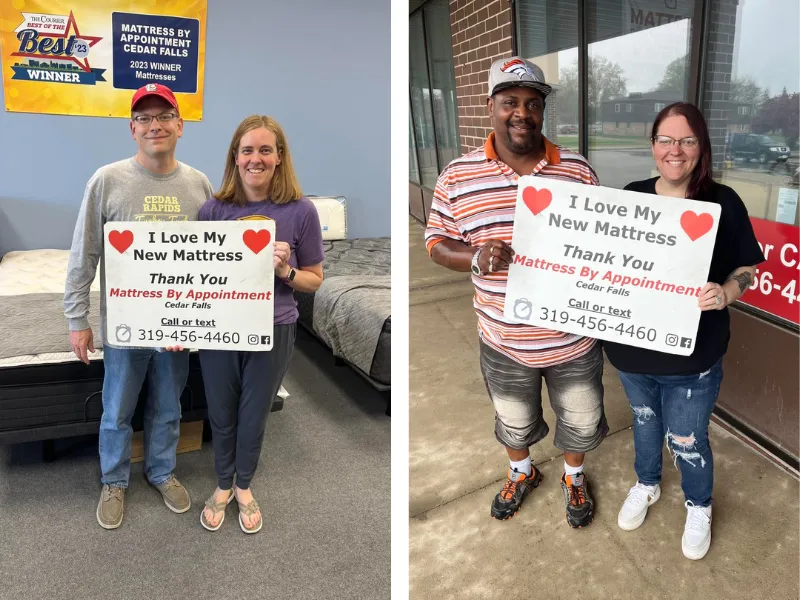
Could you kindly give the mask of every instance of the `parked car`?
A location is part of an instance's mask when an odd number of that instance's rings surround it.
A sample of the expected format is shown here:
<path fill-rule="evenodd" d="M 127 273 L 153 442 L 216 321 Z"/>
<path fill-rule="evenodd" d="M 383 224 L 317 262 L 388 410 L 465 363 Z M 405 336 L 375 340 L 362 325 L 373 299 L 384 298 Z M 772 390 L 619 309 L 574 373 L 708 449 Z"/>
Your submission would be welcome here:
<path fill-rule="evenodd" d="M 777 162 L 785 162 L 789 157 L 791 153 L 790 148 L 780 143 L 765 135 L 755 134 L 738 134 L 731 134 L 729 150 L 729 158 L 734 160 L 741 159 L 747 162 L 755 161 L 761 164 L 771 164 Z"/>
<path fill-rule="evenodd" d="M 577 125 L 561 125 L 559 129 L 559 133 L 564 134 L 577 134 L 579 130 Z"/>

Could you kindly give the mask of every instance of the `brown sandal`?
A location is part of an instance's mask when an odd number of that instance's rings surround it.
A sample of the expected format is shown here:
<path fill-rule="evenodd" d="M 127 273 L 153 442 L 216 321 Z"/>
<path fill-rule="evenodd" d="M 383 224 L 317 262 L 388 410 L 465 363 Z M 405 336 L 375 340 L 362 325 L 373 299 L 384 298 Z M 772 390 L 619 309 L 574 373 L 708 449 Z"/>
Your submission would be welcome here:
<path fill-rule="evenodd" d="M 263 523 L 263 515 L 260 514 L 260 508 L 255 499 L 251 500 L 248 504 L 244 505 L 237 500 L 238 505 L 239 503 L 239 514 L 238 518 L 240 526 L 243 532 L 247 534 L 253 534 L 258 532 L 261 530 Z M 242 513 L 251 518 L 254 514 L 259 514 L 261 518 L 259 520 L 257 525 L 253 528 L 247 528 L 242 519 Z"/>
<path fill-rule="evenodd" d="M 232 501 L 235 496 L 233 489 L 230 489 L 231 493 L 227 500 L 216 502 L 214 500 L 216 493 L 216 490 L 208 499 L 205 503 L 205 507 L 209 508 L 215 514 L 222 512 L 222 518 L 218 524 L 215 527 L 210 525 L 206 520 L 205 515 L 205 508 L 201 512 L 201 525 L 209 531 L 217 531 L 223 524 L 225 517 L 225 510 L 228 504 Z"/>

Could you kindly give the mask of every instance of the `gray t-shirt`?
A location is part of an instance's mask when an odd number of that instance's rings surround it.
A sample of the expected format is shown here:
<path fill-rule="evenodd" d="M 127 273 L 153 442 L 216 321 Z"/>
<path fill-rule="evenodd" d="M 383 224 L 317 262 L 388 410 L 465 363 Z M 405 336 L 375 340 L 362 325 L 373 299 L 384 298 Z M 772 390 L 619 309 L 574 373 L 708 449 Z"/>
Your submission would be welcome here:
<path fill-rule="evenodd" d="M 201 172 L 180 162 L 174 171 L 163 175 L 154 174 L 141 165 L 133 157 L 101 167 L 88 182 L 75 228 L 68 266 L 64 302 L 65 313 L 71 331 L 88 328 L 90 288 L 95 277 L 98 263 L 103 255 L 104 245 L 104 225 L 108 222 L 157 221 L 195 221 L 200 208 L 213 191 L 208 178 Z M 101 262 L 100 282 L 101 288 L 101 320 L 102 340 L 106 340 L 105 271 Z"/>

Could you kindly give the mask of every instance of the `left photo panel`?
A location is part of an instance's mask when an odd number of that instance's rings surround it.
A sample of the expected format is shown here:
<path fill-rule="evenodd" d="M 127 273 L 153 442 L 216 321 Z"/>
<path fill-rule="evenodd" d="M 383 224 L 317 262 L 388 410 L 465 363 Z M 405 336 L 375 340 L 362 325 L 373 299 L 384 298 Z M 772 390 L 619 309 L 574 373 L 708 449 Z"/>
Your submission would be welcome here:
<path fill-rule="evenodd" d="M 0 552 L 0 598 L 98 598 L 112 591 L 130 599 L 152 599 L 155 595 L 207 597 L 231 592 L 255 598 L 390 598 L 391 556 L 391 447 L 390 1 L 263 3 L 253 0 L 179 0 L 162 4 L 142 0 L 0 1 L 0 141 L 0 525 L 7 541 Z"/>

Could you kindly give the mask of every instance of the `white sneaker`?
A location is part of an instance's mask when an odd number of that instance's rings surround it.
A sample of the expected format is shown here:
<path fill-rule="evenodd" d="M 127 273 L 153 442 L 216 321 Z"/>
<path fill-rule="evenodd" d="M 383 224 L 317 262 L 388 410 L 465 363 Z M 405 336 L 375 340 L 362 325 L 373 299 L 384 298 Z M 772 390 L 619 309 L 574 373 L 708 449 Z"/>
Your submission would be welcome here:
<path fill-rule="evenodd" d="M 625 501 L 618 514 L 618 525 L 621 529 L 629 531 L 638 528 L 644 521 L 649 507 L 657 501 L 660 497 L 660 486 L 657 484 L 653 486 L 647 486 L 638 482 L 631 488 Z"/>
<path fill-rule="evenodd" d="M 682 549 L 684 556 L 692 560 L 698 560 L 704 557 L 709 549 L 711 541 L 711 522 L 712 510 L 711 506 L 705 507 L 700 507 L 696 506 L 690 501 L 686 501 L 687 515 L 684 532 L 682 539 Z"/>

